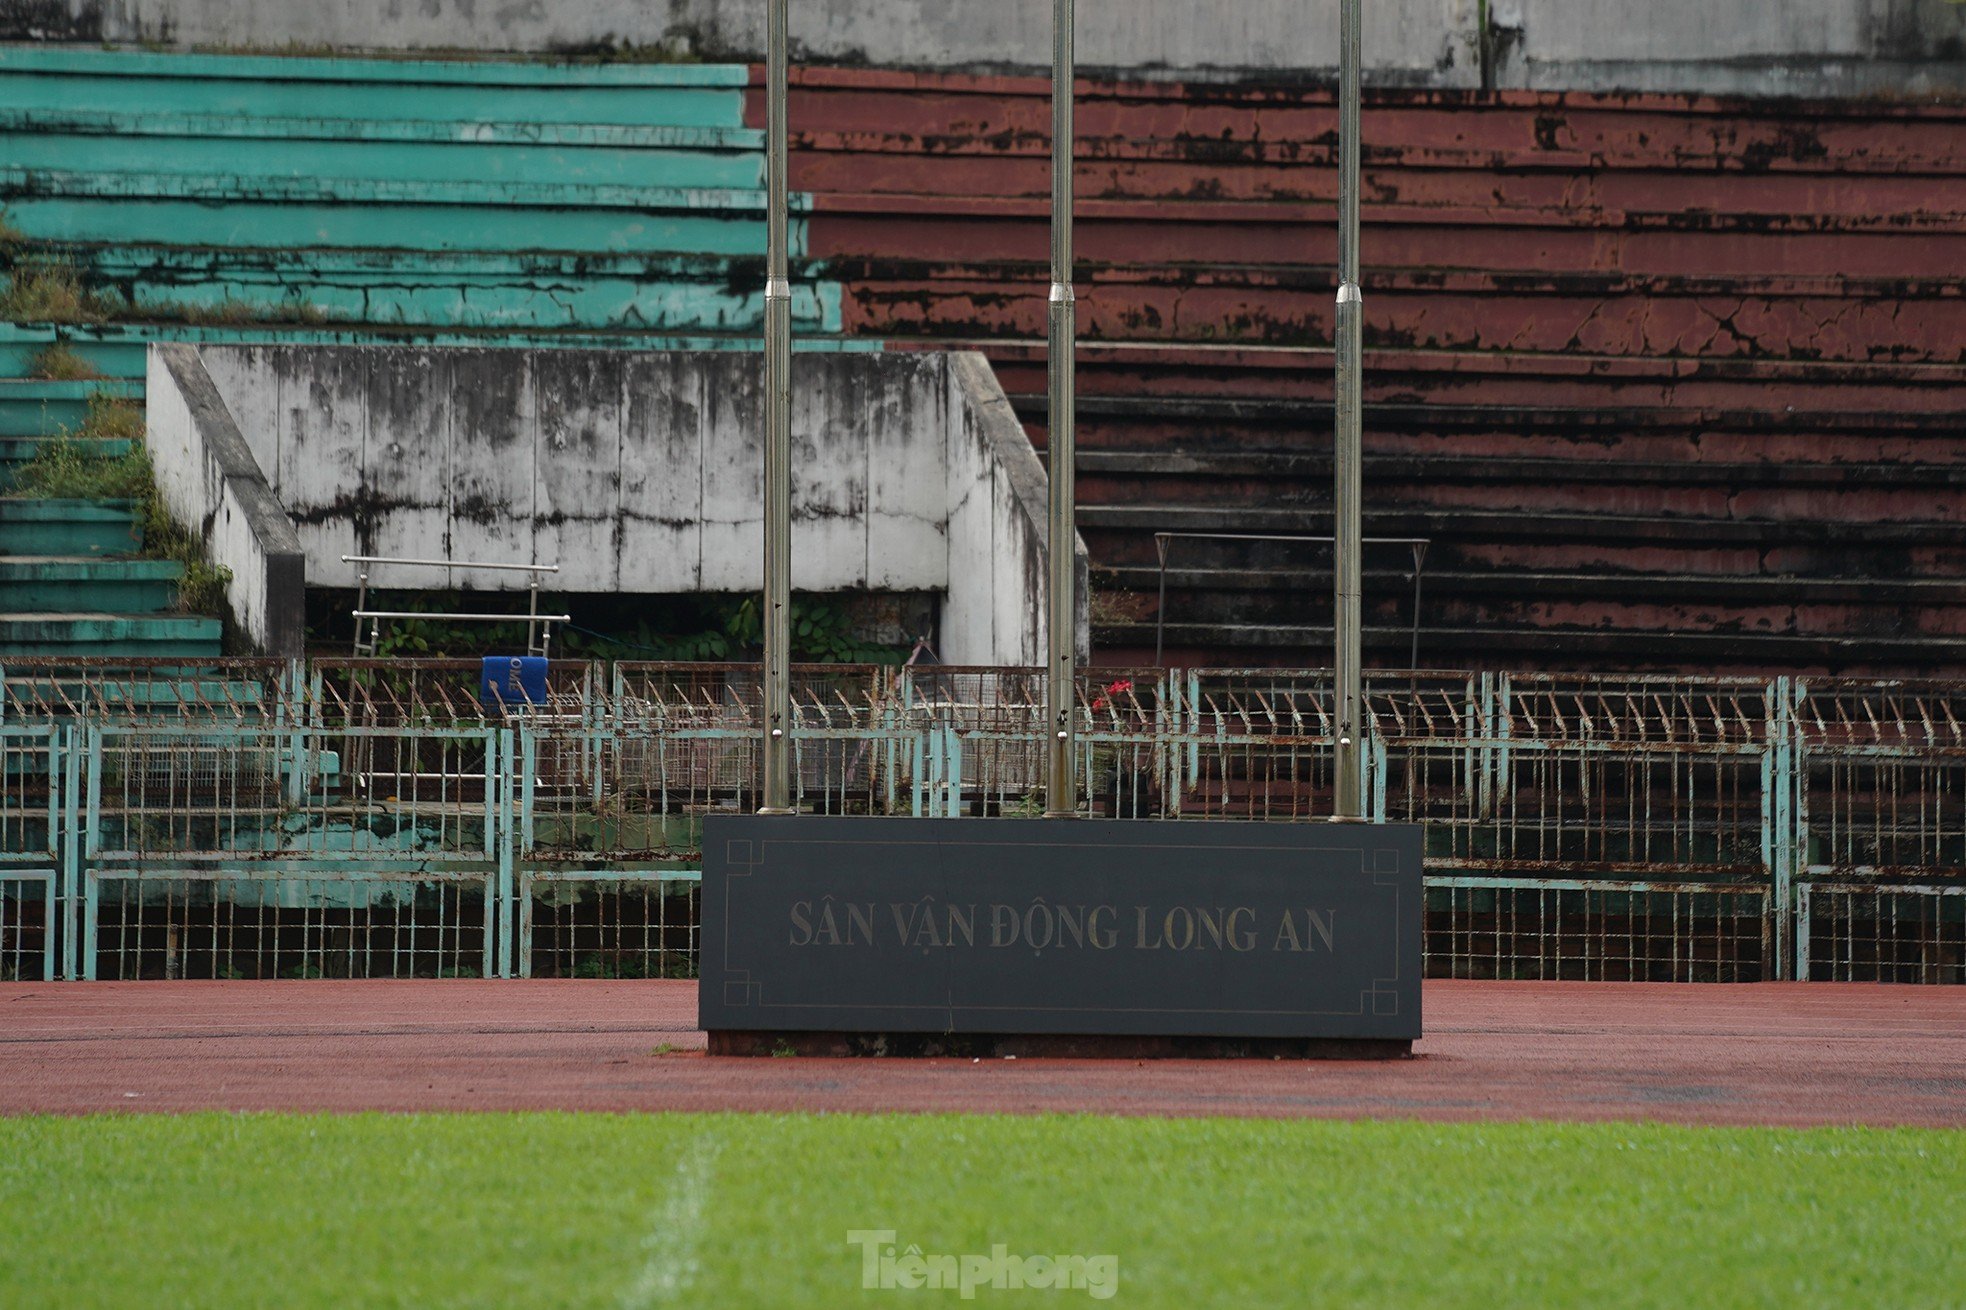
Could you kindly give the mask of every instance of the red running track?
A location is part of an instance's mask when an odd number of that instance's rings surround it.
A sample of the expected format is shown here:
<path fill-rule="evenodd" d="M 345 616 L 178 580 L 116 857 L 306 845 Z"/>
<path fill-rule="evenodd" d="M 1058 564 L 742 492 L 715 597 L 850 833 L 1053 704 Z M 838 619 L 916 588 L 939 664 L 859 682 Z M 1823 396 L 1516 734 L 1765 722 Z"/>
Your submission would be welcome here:
<path fill-rule="evenodd" d="M 1653 1120 L 1683 1123 L 1809 1125 L 1857 1123 L 1966 1127 L 1966 989 L 1827 985 L 1736 986 L 1434 982 L 1427 985 L 1428 1033 L 1414 1060 L 1386 1063 L 721 1059 L 704 1056 L 692 982 L 464 981 L 455 980 L 0 985 L 0 1113 L 228 1110 L 912 1111 L 1418 1118 L 1445 1120 Z"/>

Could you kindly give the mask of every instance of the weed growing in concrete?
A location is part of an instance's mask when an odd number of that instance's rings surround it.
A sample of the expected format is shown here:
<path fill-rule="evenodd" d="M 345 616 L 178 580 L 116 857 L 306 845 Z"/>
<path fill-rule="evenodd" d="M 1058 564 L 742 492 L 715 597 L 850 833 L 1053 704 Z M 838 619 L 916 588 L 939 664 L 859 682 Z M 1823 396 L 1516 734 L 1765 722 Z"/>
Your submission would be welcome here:
<path fill-rule="evenodd" d="M 104 500 L 138 500 L 150 495 L 153 485 L 152 472 L 147 451 L 138 445 L 121 454 L 103 454 L 101 442 L 85 436 L 66 433 L 40 443 L 33 458 L 21 466 L 16 476 L 16 495 L 48 499 Z"/>
<path fill-rule="evenodd" d="M 34 498 L 138 502 L 145 556 L 176 561 L 183 569 L 175 608 L 185 613 L 222 614 L 232 571 L 208 563 L 201 540 L 174 520 L 158 493 L 148 452 L 142 444 L 143 429 L 140 411 L 133 431 L 119 409 L 107 420 L 41 443 L 33 459 L 22 465 L 16 476 L 15 494 Z M 132 446 L 123 454 L 104 454 L 104 439 L 130 440 Z M 91 420 L 99 413 L 92 402 Z"/>
<path fill-rule="evenodd" d="M 90 439 L 117 439 L 141 443 L 146 432 L 143 410 L 138 402 L 97 391 L 89 397 L 83 425 L 75 435 Z"/>
<path fill-rule="evenodd" d="M 73 265 L 59 261 L 19 265 L 10 274 L 6 291 L 0 295 L 0 318 L 20 322 L 99 323 L 121 311 L 122 303 L 118 297 L 87 288 Z"/>
<path fill-rule="evenodd" d="M 65 343 L 57 341 L 37 353 L 27 362 L 27 374 L 29 378 L 60 381 L 100 380 L 104 376 L 95 366 Z"/>

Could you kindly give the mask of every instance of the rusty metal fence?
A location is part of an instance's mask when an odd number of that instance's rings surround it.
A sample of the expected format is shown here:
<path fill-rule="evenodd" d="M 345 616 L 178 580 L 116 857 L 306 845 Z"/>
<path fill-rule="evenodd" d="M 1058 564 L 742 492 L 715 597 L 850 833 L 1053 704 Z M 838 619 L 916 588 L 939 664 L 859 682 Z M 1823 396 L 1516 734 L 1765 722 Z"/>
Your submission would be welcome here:
<path fill-rule="evenodd" d="M 758 805 L 760 690 L 755 666 L 556 663 L 542 705 L 483 703 L 475 663 L 328 660 L 8 664 L 0 677 L 0 978 L 694 975 L 700 832 L 703 816 Z M 1383 672 L 1370 676 L 1365 812 L 1375 819 L 1424 823 L 1428 836 L 1427 962 L 1434 976 L 1722 981 L 1786 978 L 1966 982 L 1966 687 L 1822 680 Z M 1079 768 L 1086 817 L 1322 821 L 1332 810 L 1331 681 L 1324 671 L 1100 669 L 1081 678 Z M 799 806 L 813 813 L 989 817 L 1043 812 L 1042 676 L 1036 669 L 802 667 L 795 675 L 794 785 Z"/>

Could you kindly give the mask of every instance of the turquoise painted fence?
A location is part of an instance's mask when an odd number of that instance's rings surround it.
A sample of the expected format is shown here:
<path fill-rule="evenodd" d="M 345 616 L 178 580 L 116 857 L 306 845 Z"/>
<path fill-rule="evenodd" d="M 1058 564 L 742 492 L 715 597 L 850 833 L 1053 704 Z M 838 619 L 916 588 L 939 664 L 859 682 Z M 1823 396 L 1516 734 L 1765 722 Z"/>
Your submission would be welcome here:
<path fill-rule="evenodd" d="M 472 664 L 341 661 L 12 665 L 4 670 L 0 969 L 15 977 L 495 975 L 688 976 L 695 967 L 695 887 L 701 817 L 757 803 L 759 711 L 756 667 L 556 663 L 550 703 L 510 714 L 480 704 Z M 1369 814 L 1428 825 L 1428 969 L 1437 976 L 1730 981 L 1792 977 L 1966 983 L 1966 686 L 1775 680 L 1375 673 L 1370 683 Z M 1079 767 L 1088 816 L 1320 821 L 1331 812 L 1329 680 L 1318 671 L 1098 671 L 1081 684 Z M 795 744 L 799 805 L 812 812 L 985 817 L 1038 811 L 1044 762 L 1041 681 L 1036 670 L 811 668 L 799 671 Z"/>
<path fill-rule="evenodd" d="M 300 311 L 352 324 L 429 328 L 750 333 L 762 324 L 763 136 L 742 122 L 748 70 L 741 66 L 608 66 L 202 56 L 16 47 L 0 50 L 0 205 L 26 242 L 11 255 L 20 269 L 57 261 L 75 266 L 92 286 L 117 292 L 139 317 Z M 841 330 L 840 285 L 808 277 L 798 288 L 794 315 L 808 334 Z M 793 255 L 805 253 L 806 224 L 794 218 Z"/>

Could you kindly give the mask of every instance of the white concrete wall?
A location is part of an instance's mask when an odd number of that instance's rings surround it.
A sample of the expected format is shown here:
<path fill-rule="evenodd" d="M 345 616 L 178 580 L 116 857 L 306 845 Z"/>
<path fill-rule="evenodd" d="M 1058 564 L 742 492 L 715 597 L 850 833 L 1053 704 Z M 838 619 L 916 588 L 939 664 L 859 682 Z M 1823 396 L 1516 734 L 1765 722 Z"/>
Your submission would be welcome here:
<path fill-rule="evenodd" d="M 563 592 L 744 593 L 762 586 L 762 357 L 752 354 L 207 345 L 197 351 L 299 533 L 313 585 L 354 586 L 359 569 L 340 557 L 360 555 L 559 565 L 552 587 Z M 794 587 L 811 592 L 946 592 L 941 654 L 952 662 L 1028 663 L 1043 646 L 1044 472 L 981 356 L 843 353 L 794 357 Z M 371 583 L 391 589 L 523 587 L 523 574 L 466 569 L 443 571 L 373 568 Z"/>
<path fill-rule="evenodd" d="M 955 652 L 989 649 L 998 652 L 995 664 L 1042 666 L 1046 661 L 1048 542 L 1046 473 L 984 356 L 971 353 L 952 357 L 948 388 L 953 419 L 948 431 L 948 517 L 950 589 L 942 614 L 942 655 L 952 663 L 982 663 Z M 1089 596 L 1089 567 L 1085 543 L 1075 537 L 1079 597 Z M 1090 652 L 1089 609 L 1082 603 L 1075 647 L 1082 659 Z"/>
<path fill-rule="evenodd" d="M 154 345 L 149 349 L 146 375 L 147 443 L 159 491 L 173 518 L 202 535 L 209 562 L 230 572 L 225 595 L 237 630 L 262 653 L 285 656 L 301 655 L 304 645 L 304 559 L 300 543 L 219 394 L 191 345 Z"/>
<path fill-rule="evenodd" d="M 1667 91 L 1697 90 L 1758 95 L 1918 95 L 1966 88 L 1966 6 L 1950 0 L 1760 0 L 1644 0 L 1491 0 L 1491 23 L 1496 31 L 1494 81 L 1497 86 L 1538 88 L 1599 87 Z"/>
<path fill-rule="evenodd" d="M 1513 87 L 1800 95 L 1966 93 L 1966 5 L 1941 0 L 1492 0 L 1485 51 L 1479 0 L 1368 0 L 1365 52 L 1374 83 L 1454 87 L 1483 85 Z M 763 0 L 593 0 L 580 4 L 461 0 L 17 0 L 0 8 L 0 38 L 163 42 L 180 46 L 331 47 L 352 50 L 452 49 L 541 52 L 614 45 L 667 46 L 711 59 L 748 60 L 760 57 Z M 1336 62 L 1336 4 L 1288 0 L 1080 0 L 1079 47 L 1083 67 L 1145 77 L 1222 78 L 1326 77 Z M 798 0 L 793 34 L 803 60 L 944 69 L 1034 69 L 1048 65 L 1051 0 Z"/>
<path fill-rule="evenodd" d="M 590 0 L 579 4 L 472 0 L 104 0 L 89 29 L 112 41 L 161 41 L 183 45 L 312 46 L 545 51 L 608 44 L 663 45 L 714 59 L 761 58 L 764 0 Z M 1229 4 L 1175 0 L 1082 0 L 1078 22 L 1080 57 L 1085 66 L 1187 73 L 1329 68 L 1338 60 L 1336 6 L 1287 0 L 1238 0 Z M 965 5 L 943 0 L 799 0 L 793 6 L 793 37 L 806 59 L 948 69 L 1048 66 L 1053 0 L 987 0 Z M 1372 0 L 1367 35 L 1368 56 L 1382 79 L 1453 85 L 1477 84 L 1477 0 Z M 94 12 L 98 0 L 68 0 L 77 15 Z"/>

